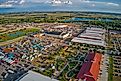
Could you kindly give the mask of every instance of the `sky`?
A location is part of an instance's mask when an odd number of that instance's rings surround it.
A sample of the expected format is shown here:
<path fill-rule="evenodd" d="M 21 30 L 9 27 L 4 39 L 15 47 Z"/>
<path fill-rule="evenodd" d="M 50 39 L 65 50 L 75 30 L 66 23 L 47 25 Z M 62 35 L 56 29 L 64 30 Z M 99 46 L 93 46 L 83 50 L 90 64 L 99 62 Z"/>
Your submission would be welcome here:
<path fill-rule="evenodd" d="M 115 3 L 116 4 L 121 3 L 121 0 L 70 0 L 68 1 L 77 2 L 85 2 L 83 1 L 87 2 L 86 1 L 97 3 L 98 1 L 98 3 L 105 2 Z M 30 2 L 41 2 L 52 1 L 50 0 L 25 0 L 23 1 Z M 10 0 L 0 0 L 0 2 L 13 1 L 14 0 Z M 18 1 L 20 0 L 15 0 L 14 1 Z M 60 0 L 63 1 L 67 1 L 65 0 Z"/>
<path fill-rule="evenodd" d="M 121 0 L 69 0 L 68 1 L 72 1 L 72 4 L 67 6 L 68 5 L 57 5 L 55 6 L 60 7 L 61 10 L 63 10 L 62 6 L 65 7 L 63 6 L 69 7 L 75 9 L 73 8 L 78 9 L 90 10 L 88 9 L 92 10 L 93 9 L 98 11 L 102 11 L 102 10 L 106 11 L 121 12 Z M 27 6 L 28 8 L 27 4 L 31 2 L 32 3 L 34 4 L 29 5 L 29 7 L 32 7 L 30 8 L 35 7 L 37 6 L 35 5 L 36 3 L 39 8 L 41 4 L 41 3 L 45 3 L 45 5 L 49 5 L 45 2 L 48 2 L 52 0 L 23 0 L 24 2 L 24 4 L 27 3 L 25 4 L 27 5 L 22 5 L 24 7 L 26 8 Z M 14 1 L 12 2 L 16 1 L 20 2 L 21 0 L 0 0 L 0 3 L 6 3 L 4 2 Z M 20 5 L 14 6 L 14 8 L 18 7 L 22 6 L 19 4 Z M 60 0 L 63 1 L 67 1 L 67 0 Z"/>
<path fill-rule="evenodd" d="M 97 2 L 105 2 L 118 3 L 116 4 L 121 3 L 121 0 L 71 0 L 69 1 L 75 2 L 88 1 L 92 2 L 90 1 Z M 26 1 L 39 2 L 52 1 L 50 0 L 26 0 Z M 63 0 L 61 1 L 65 1 L 67 0 Z"/>
<path fill-rule="evenodd" d="M 105 5 L 116 6 L 121 6 L 121 0 L 68 0 L 73 2 L 71 3 L 78 4 L 78 3 L 85 4 L 92 4 L 92 6 L 95 6 L 99 4 Z M 23 1 L 28 2 L 38 3 L 50 1 L 52 0 L 25 0 Z M 0 4 L 1 3 L 9 1 L 21 1 L 19 0 L 0 0 Z M 66 0 L 60 0 L 63 1 L 68 1 Z"/>
<path fill-rule="evenodd" d="M 92 6 L 95 6 L 99 4 L 105 5 L 116 6 L 120 6 L 121 4 L 121 0 L 70 0 L 68 0 L 73 2 L 71 3 L 78 4 L 78 3 L 85 4 L 92 4 Z M 52 1 L 50 0 L 24 0 L 22 1 L 28 2 L 39 3 L 43 2 Z M 0 0 L 0 4 L 1 3 L 9 1 L 21 1 L 19 0 Z M 67 1 L 65 0 L 60 0 L 63 1 Z"/>

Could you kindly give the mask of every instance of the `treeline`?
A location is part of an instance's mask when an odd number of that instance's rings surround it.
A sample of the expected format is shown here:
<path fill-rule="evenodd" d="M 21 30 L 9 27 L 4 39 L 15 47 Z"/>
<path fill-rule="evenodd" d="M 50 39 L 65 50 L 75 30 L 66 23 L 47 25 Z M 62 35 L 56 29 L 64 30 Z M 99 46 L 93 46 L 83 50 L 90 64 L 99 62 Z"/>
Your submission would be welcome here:
<path fill-rule="evenodd" d="M 61 23 L 73 23 L 78 22 L 76 23 L 80 22 L 79 23 L 81 22 L 89 25 L 94 25 L 106 27 L 109 29 L 114 30 L 121 30 L 121 20 L 119 19 L 120 20 L 115 19 L 109 22 L 107 21 L 94 20 L 84 21 L 86 20 L 82 21 L 83 20 L 79 21 L 75 21 L 65 22 L 65 20 L 67 20 L 71 18 L 70 16 L 58 16 L 54 17 L 56 16 L 50 16 L 44 15 L 42 16 L 31 16 L 27 17 L 29 16 L 25 17 L 27 16 L 19 17 L 6 17 L 0 18 L 0 24 L 4 24 L 17 23 L 26 23 L 24 22 L 29 23 L 33 23 L 31 22 L 36 23 L 52 23 L 56 22 Z"/>
<path fill-rule="evenodd" d="M 23 22 L 32 23 L 30 22 L 39 23 L 44 23 L 42 22 L 52 23 L 56 21 L 56 19 L 52 18 L 36 18 L 33 17 L 29 18 L 4 18 L 0 19 L 0 24 L 4 24 L 17 23 L 25 23 Z"/>
<path fill-rule="evenodd" d="M 111 30 L 121 30 L 121 21 L 115 21 L 109 22 L 97 21 L 89 21 L 84 23 L 87 23 L 85 24 L 93 25 L 102 26 Z"/>

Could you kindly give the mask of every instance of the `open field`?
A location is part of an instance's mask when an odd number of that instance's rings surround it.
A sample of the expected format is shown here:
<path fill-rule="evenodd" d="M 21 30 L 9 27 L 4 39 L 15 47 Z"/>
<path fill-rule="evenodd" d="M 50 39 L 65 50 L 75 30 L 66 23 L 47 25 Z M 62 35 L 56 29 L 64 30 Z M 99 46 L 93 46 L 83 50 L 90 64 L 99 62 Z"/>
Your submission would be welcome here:
<path fill-rule="evenodd" d="M 4 34 L 0 34 L 0 42 L 2 42 L 10 40 L 23 36 L 28 35 L 30 33 L 34 33 L 39 32 L 39 29 L 31 28 L 33 29 L 21 29 L 17 31 L 15 31 L 8 33 Z"/>

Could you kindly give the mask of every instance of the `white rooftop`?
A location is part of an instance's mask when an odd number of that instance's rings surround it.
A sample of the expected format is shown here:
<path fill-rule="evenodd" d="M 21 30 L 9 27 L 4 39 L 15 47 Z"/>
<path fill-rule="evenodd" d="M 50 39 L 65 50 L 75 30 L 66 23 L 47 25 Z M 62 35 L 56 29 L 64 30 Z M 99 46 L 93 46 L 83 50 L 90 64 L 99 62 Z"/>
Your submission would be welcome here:
<path fill-rule="evenodd" d="M 104 40 L 106 39 L 105 38 L 104 32 L 105 34 L 105 32 L 106 31 L 100 28 L 96 28 L 88 27 L 84 32 L 79 35 L 79 36 L 72 39 L 72 42 L 75 42 L 82 43 L 95 45 L 104 46 L 105 48 L 106 44 Z"/>
<path fill-rule="evenodd" d="M 76 42 L 80 43 L 89 44 L 95 45 L 104 46 L 104 48 L 106 44 L 105 43 L 105 42 L 100 40 L 99 42 L 99 40 L 95 40 L 83 38 L 78 38 L 76 37 L 72 39 L 72 42 Z"/>
<path fill-rule="evenodd" d="M 79 35 L 85 35 L 90 36 L 101 37 L 102 37 L 102 34 L 96 33 L 97 34 L 93 33 L 85 32 L 87 33 L 82 33 Z"/>
<path fill-rule="evenodd" d="M 96 33 L 103 34 L 105 32 L 103 31 L 99 31 L 89 30 L 90 29 L 86 30 L 86 32 L 91 33 Z"/>
<path fill-rule="evenodd" d="M 49 78 L 49 77 L 43 75 L 32 71 L 28 71 L 28 74 L 19 80 L 15 80 L 18 81 L 57 81 L 59 80 Z"/>
<path fill-rule="evenodd" d="M 88 29 L 91 30 L 95 30 L 99 31 L 103 31 L 105 30 L 101 28 L 91 27 L 87 27 L 87 31 Z"/>
<path fill-rule="evenodd" d="M 55 28 L 63 28 L 69 26 L 67 25 L 60 25 L 58 26 L 53 27 Z"/>
<path fill-rule="evenodd" d="M 90 35 L 82 34 L 84 35 L 80 34 L 82 35 L 79 35 L 79 37 L 82 37 L 95 39 L 103 40 L 103 36 Z"/>

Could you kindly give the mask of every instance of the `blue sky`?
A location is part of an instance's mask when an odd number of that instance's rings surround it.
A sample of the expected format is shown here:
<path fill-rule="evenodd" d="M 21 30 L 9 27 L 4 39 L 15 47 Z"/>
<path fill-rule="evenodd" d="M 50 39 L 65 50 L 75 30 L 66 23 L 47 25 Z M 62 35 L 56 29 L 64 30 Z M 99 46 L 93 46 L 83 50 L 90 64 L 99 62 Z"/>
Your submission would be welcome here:
<path fill-rule="evenodd" d="M 105 6 L 106 3 L 110 3 L 111 7 L 113 5 L 117 5 L 115 4 L 120 5 L 121 5 L 121 0 L 69 0 L 73 2 L 73 3 L 77 3 L 81 2 L 85 4 L 87 3 L 88 5 L 89 3 L 94 5 L 94 3 L 96 7 L 96 4 L 102 4 L 102 2 Z M 32 3 L 36 2 L 40 3 L 38 2 L 42 3 L 40 2 L 52 1 L 50 0 L 23 0 L 26 2 L 34 2 Z M 0 3 L 10 1 L 21 1 L 19 0 L 0 0 Z M 63 0 L 61 1 L 65 1 L 67 0 Z"/>
<path fill-rule="evenodd" d="M 76 10 L 91 10 L 98 11 L 102 11 L 106 12 L 104 11 L 117 12 L 121 12 L 121 0 L 68 0 L 73 2 L 72 3 L 71 5 L 55 5 L 58 7 L 52 7 L 51 5 L 47 6 L 45 6 L 49 8 L 47 9 L 52 8 L 52 10 L 54 10 L 58 8 L 60 10 L 64 10 L 63 6 L 64 7 L 67 7 L 65 8 L 72 10 L 70 9 L 74 9 L 71 11 Z M 41 8 L 40 12 L 42 9 L 43 8 L 44 9 L 41 3 L 44 2 L 45 3 L 44 6 L 49 4 L 46 4 L 47 1 L 52 1 L 50 0 L 23 0 L 25 1 L 24 5 L 22 4 L 22 8 L 27 9 L 27 7 L 29 11 L 30 8 L 35 8 L 35 9 L 39 7 L 40 8 Z M 2 3 L 5 2 L 3 3 L 10 1 L 22 1 L 20 0 L 0 0 L 0 3 Z M 21 7 L 20 3 L 19 5 L 14 6 L 15 9 L 16 7 L 16 10 Z M 33 4 L 28 5 L 28 1 L 30 4 L 30 2 Z M 66 0 L 61 0 L 64 1 L 68 1 Z M 39 12 L 39 9 L 38 10 Z"/>
<path fill-rule="evenodd" d="M 121 0 L 69 0 L 74 2 L 85 1 L 94 1 L 97 2 L 95 1 L 102 2 L 110 2 L 117 3 L 121 3 Z M 28 2 L 28 1 L 37 2 L 41 2 L 50 1 L 52 0 L 24 0 Z M 13 0 L 0 0 L 0 2 L 11 1 Z M 64 0 L 63 0 L 61 1 L 66 1 Z"/>
<path fill-rule="evenodd" d="M 69 0 L 74 2 L 85 1 L 89 1 L 102 2 L 108 2 L 117 3 L 121 3 L 121 0 Z M 47 1 L 52 1 L 50 0 L 25 0 L 27 1 L 31 1 L 35 2 L 36 1 L 40 2 Z M 61 0 L 63 1 L 65 0 Z"/>
<path fill-rule="evenodd" d="M 109 3 L 111 7 L 112 6 L 118 5 L 116 6 L 121 5 L 121 0 L 69 0 L 76 4 L 77 3 L 89 4 L 93 4 L 93 7 L 95 5 L 96 7 L 96 4 L 100 4 L 104 5 L 108 3 L 109 6 Z M 41 3 L 41 2 L 52 1 L 50 0 L 23 0 L 26 2 L 34 2 L 32 3 L 36 2 Z M 19 0 L 0 0 L 0 3 L 10 1 L 21 1 Z M 67 0 L 63 0 L 61 1 L 65 1 Z"/>

